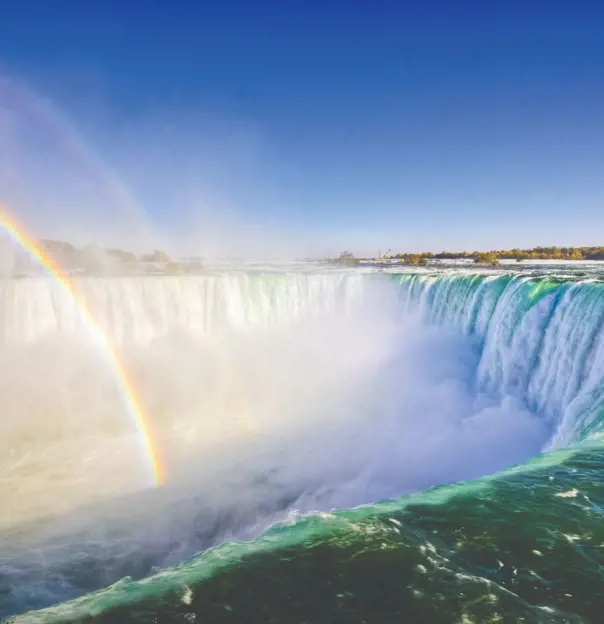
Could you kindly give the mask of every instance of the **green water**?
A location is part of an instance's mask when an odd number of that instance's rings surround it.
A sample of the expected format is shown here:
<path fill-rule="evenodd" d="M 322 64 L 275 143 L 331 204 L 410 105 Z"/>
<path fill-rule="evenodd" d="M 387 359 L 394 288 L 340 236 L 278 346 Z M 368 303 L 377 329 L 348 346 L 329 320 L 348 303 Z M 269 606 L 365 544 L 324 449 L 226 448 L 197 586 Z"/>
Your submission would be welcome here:
<path fill-rule="evenodd" d="M 596 444 L 574 452 L 564 451 L 494 478 L 439 488 L 391 502 L 350 511 L 298 519 L 290 525 L 274 528 L 262 539 L 249 544 L 229 544 L 203 554 L 195 560 L 145 582 L 122 582 L 104 591 L 38 615 L 30 614 L 26 621 L 155 622 L 190 621 L 213 622 L 515 622 L 599 622 L 603 598 L 604 490 L 601 473 L 604 450 Z"/>

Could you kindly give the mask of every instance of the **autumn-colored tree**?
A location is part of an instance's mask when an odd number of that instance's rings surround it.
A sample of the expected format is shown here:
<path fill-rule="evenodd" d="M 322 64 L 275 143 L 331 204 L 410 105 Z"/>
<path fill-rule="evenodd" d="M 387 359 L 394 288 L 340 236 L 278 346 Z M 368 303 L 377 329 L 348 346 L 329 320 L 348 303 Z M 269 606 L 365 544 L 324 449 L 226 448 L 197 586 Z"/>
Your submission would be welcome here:
<path fill-rule="evenodd" d="M 499 258 L 495 252 L 488 252 L 484 253 L 481 253 L 477 255 L 475 259 L 475 263 L 484 264 L 495 266 L 500 264 Z"/>

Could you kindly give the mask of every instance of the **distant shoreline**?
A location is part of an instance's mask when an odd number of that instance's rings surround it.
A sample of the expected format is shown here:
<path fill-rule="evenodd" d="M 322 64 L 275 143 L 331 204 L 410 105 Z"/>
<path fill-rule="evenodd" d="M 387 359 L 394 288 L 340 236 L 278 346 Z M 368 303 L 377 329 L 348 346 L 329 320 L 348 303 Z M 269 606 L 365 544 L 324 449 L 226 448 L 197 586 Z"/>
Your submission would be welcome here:
<path fill-rule="evenodd" d="M 207 274 L 208 269 L 216 269 L 218 265 L 234 267 L 246 266 L 246 261 L 236 257 L 231 260 L 209 261 L 207 268 L 203 258 L 197 256 L 174 260 L 163 251 L 159 250 L 138 256 L 132 252 L 119 249 L 106 249 L 93 245 L 77 248 L 66 242 L 41 238 L 38 245 L 44 257 L 49 257 L 54 265 L 71 277 L 179 276 Z M 536 247 L 531 249 L 516 249 L 481 252 L 430 252 L 414 253 L 380 254 L 376 257 L 355 257 L 351 252 L 345 251 L 335 258 L 307 258 L 294 262 L 306 264 L 316 263 L 344 267 L 366 266 L 403 267 L 467 267 L 473 265 L 482 269 L 504 267 L 509 270 L 512 266 L 519 270 L 523 267 L 541 263 L 556 263 L 571 264 L 604 262 L 604 247 Z M 37 261 L 25 250 L 12 248 L 7 256 L 9 260 L 4 267 L 4 277 L 24 278 L 39 275 L 43 272 Z M 255 264 L 277 264 L 268 260 L 260 261 Z"/>
<path fill-rule="evenodd" d="M 431 252 L 386 254 L 380 255 L 377 260 L 387 262 L 397 262 L 408 265 L 424 266 L 431 262 L 438 261 L 466 261 L 481 265 L 497 266 L 503 261 L 513 261 L 519 263 L 530 261 L 554 260 L 567 262 L 582 261 L 599 261 L 604 260 L 604 246 L 596 247 L 537 247 L 530 249 L 517 249 L 466 252 L 442 252 L 435 254 Z M 325 259 L 331 264 L 358 265 L 363 259 L 357 258 L 348 251 L 344 251 L 337 257 Z"/>
<path fill-rule="evenodd" d="M 411 265 L 394 260 L 371 258 L 362 258 L 359 263 L 353 266 L 338 265 L 321 260 L 314 260 L 285 262 L 257 261 L 253 263 L 240 261 L 209 263 L 201 269 L 194 271 L 184 271 L 177 273 L 167 272 L 159 267 L 139 267 L 138 271 L 133 270 L 124 272 L 96 273 L 75 270 L 66 272 L 69 279 L 80 280 L 94 279 L 153 278 L 187 277 L 220 275 L 227 272 L 264 274 L 302 270 L 306 267 L 310 271 L 330 266 L 337 270 L 358 269 L 367 269 L 386 270 L 392 274 L 396 274 L 398 269 L 407 274 L 415 272 L 419 273 L 435 271 L 450 272 L 460 271 L 477 274 L 486 272 L 516 274 L 533 271 L 547 267 L 572 267 L 574 271 L 582 266 L 604 265 L 604 260 L 536 260 L 519 263 L 512 261 L 504 261 L 496 266 L 478 264 L 470 260 L 449 261 L 445 260 L 435 260 L 423 266 Z M 51 277 L 46 271 L 37 270 L 29 273 L 6 275 L 0 277 L 5 280 L 24 280 Z"/>

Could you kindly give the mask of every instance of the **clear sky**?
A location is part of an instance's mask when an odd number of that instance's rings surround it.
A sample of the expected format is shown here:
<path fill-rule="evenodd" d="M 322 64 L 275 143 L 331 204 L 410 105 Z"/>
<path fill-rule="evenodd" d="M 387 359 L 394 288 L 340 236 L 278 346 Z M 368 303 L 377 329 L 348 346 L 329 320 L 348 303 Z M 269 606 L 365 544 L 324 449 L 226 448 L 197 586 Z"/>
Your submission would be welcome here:
<path fill-rule="evenodd" d="M 297 251 L 355 251 L 486 248 L 515 246 L 604 244 L 604 2 L 485 2 L 283 1 L 87 0 L 0 0 L 0 137 L 0 190 L 19 208 L 68 220 L 106 194 L 104 203 L 133 204 L 159 230 L 184 237 L 194 231 L 212 232 L 225 245 L 240 245 L 242 240 L 282 240 Z M 22 100 L 44 102 L 45 118 Z"/>

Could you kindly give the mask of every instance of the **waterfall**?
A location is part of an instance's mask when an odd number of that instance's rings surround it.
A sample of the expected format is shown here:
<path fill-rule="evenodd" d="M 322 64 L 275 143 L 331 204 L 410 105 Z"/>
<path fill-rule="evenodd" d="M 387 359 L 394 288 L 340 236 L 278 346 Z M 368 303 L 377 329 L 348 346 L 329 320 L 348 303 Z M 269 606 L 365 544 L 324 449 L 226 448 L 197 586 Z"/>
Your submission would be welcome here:
<path fill-rule="evenodd" d="M 401 314 L 419 313 L 429 325 L 452 327 L 471 338 L 480 355 L 475 384 L 479 392 L 517 397 L 530 409 L 555 425 L 554 446 L 566 445 L 598 430 L 604 403 L 604 284 L 595 280 L 573 281 L 531 276 L 491 276 L 482 274 L 396 275 Z M 144 349 L 158 340 L 177 335 L 209 341 L 227 332 L 289 327 L 313 319 L 345 315 L 373 303 L 375 308 L 392 303 L 376 285 L 388 281 L 379 276 L 356 273 L 253 273 L 235 272 L 196 277 L 82 278 L 73 281 L 77 299 L 82 300 L 110 341 L 119 347 Z M 0 342 L 5 348 L 31 347 L 54 340 L 57 347 L 84 339 L 87 331 L 74 299 L 68 297 L 55 281 L 46 277 L 17 280 L 0 279 Z"/>
<path fill-rule="evenodd" d="M 595 280 L 573 281 L 531 276 L 501 276 L 449 274 L 394 276 L 399 288 L 400 314 L 419 313 L 429 325 L 452 327 L 471 338 L 480 355 L 475 388 L 483 393 L 514 396 L 557 427 L 553 446 L 566 445 L 599 429 L 604 397 L 604 284 Z M 110 341 L 121 348 L 145 348 L 157 341 L 175 335 L 210 341 L 227 332 L 290 327 L 309 320 L 350 314 L 373 303 L 375 309 L 392 303 L 376 285 L 385 283 L 383 277 L 356 273 L 274 273 L 250 274 L 237 272 L 196 277 L 84 278 L 73 280 L 77 299 L 83 301 Z M 87 331 L 74 299 L 68 298 L 56 282 L 46 277 L 17 280 L 0 279 L 0 342 L 6 350 L 28 347 L 33 350 L 52 340 L 57 349 L 65 351 L 65 344 L 81 341 Z"/>
<path fill-rule="evenodd" d="M 135 440 L 136 432 L 125 407 L 124 390 L 111 374 L 112 362 L 92 336 L 91 327 L 80 310 L 82 305 L 116 350 L 146 419 L 157 436 L 171 469 L 191 456 L 212 452 L 215 442 L 252 434 L 252 429 L 273 432 L 305 411 L 330 391 L 335 399 L 346 375 L 361 375 L 363 358 L 340 363 L 344 350 L 370 348 L 370 340 L 354 339 L 362 333 L 349 330 L 345 341 L 342 337 L 342 321 L 364 310 L 372 298 L 379 304 L 380 294 L 360 274 L 226 273 L 195 277 L 73 278 L 73 298 L 52 278 L 0 279 L 0 467 L 3 472 L 0 497 L 5 502 L 0 524 L 16 524 L 26 517 L 47 514 L 50 503 L 57 512 L 99 497 L 140 488 L 144 463 Z"/>
<path fill-rule="evenodd" d="M 565 446 L 600 430 L 604 413 L 604 283 L 595 280 L 573 281 L 531 276 L 451 275 L 444 276 L 403 275 L 396 278 L 400 285 L 400 295 L 406 310 L 419 310 L 429 323 L 454 326 L 473 338 L 480 353 L 480 360 L 476 378 L 477 388 L 482 391 L 514 396 L 523 401 L 531 411 L 538 413 L 555 424 L 555 434 L 551 441 L 551 447 Z"/>
<path fill-rule="evenodd" d="M 210 335 L 224 329 L 237 329 L 252 327 L 284 326 L 296 321 L 331 312 L 342 312 L 358 303 L 363 292 L 363 276 L 357 275 L 260 274 L 233 273 L 216 276 L 185 277 L 81 278 L 73 280 L 76 297 L 84 302 L 95 320 L 113 343 L 147 345 L 154 339 L 177 331 L 196 336 Z M 11 343 L 30 343 L 48 336 L 73 336 L 85 330 L 74 299 L 69 298 L 55 281 L 49 278 L 32 278 L 19 280 L 0 280 L 0 340 Z"/>
<path fill-rule="evenodd" d="M 75 301 L 48 277 L 0 281 L 0 501 L 0 544 L 5 552 L 0 589 L 9 598 L 3 614 L 47 606 L 114 583 L 125 576 L 140 578 L 180 562 L 219 542 L 253 538 L 294 509 L 301 511 L 342 509 L 499 471 L 550 448 L 572 444 L 600 431 L 604 405 L 604 283 L 531 276 L 463 274 L 380 275 L 346 272 L 226 273 L 193 277 L 86 278 L 74 279 Z M 92 317 L 116 348 L 167 462 L 168 485 L 156 490 L 141 489 L 141 455 L 103 353 L 91 342 L 77 302 L 84 302 Z"/>

